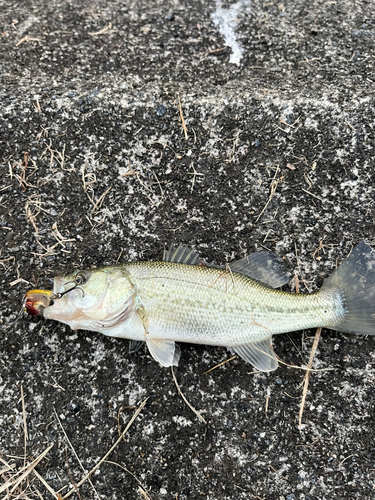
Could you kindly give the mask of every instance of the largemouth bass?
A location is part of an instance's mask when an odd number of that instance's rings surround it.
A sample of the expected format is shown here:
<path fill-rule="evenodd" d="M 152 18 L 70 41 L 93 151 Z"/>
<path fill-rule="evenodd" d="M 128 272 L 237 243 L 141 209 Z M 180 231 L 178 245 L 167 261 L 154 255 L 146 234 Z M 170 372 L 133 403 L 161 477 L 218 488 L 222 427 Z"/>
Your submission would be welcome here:
<path fill-rule="evenodd" d="M 133 349 L 145 341 L 152 356 L 164 367 L 178 365 L 180 350 L 175 341 L 227 347 L 261 371 L 271 371 L 277 369 L 278 361 L 272 346 L 272 335 L 314 327 L 324 327 L 343 332 L 363 334 L 375 334 L 375 255 L 369 245 L 359 243 L 344 262 L 325 282 L 320 291 L 309 294 L 295 294 L 275 289 L 290 281 L 290 276 L 281 268 L 272 252 L 254 253 L 221 269 L 209 266 L 202 261 L 196 252 L 182 245 L 164 252 L 163 262 L 138 262 L 80 271 L 61 277 L 55 277 L 53 291 L 31 290 L 26 295 L 25 308 L 29 313 L 65 323 L 75 330 L 82 329 L 131 340 Z"/>

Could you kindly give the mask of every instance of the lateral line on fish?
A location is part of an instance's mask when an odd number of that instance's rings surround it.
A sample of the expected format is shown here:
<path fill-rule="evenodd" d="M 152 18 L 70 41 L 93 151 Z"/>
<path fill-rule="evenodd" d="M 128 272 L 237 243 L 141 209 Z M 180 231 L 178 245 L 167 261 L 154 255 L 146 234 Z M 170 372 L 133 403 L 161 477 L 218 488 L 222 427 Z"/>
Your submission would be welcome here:
<path fill-rule="evenodd" d="M 191 281 L 180 279 L 176 279 L 172 277 L 171 278 L 163 276 L 141 277 L 140 276 L 139 281 L 142 281 L 150 279 L 156 280 L 160 280 L 171 281 L 189 284 L 194 285 L 200 288 L 205 289 L 209 289 L 213 287 L 223 276 L 229 274 L 225 272 L 222 272 L 215 280 L 215 281 L 208 286 L 197 283 L 195 281 Z M 226 293 L 228 291 L 226 290 L 214 289 L 218 292 Z M 236 273 L 252 281 L 256 281 L 253 279 L 240 274 L 241 273 Z M 199 267 L 201 266 L 196 266 Z"/>

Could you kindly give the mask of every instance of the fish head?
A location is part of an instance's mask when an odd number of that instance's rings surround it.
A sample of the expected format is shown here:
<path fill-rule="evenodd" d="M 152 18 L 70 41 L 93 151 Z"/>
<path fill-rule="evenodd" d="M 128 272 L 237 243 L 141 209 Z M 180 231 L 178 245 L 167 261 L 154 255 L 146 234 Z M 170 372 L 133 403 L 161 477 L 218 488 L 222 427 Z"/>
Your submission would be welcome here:
<path fill-rule="evenodd" d="M 88 329 L 92 322 L 96 322 L 110 317 L 117 313 L 130 304 L 135 293 L 135 289 L 126 270 L 120 267 L 115 266 L 97 269 L 78 271 L 65 276 L 58 276 L 54 278 L 53 295 L 51 305 L 43 309 L 43 316 L 48 319 L 60 321 L 69 325 L 74 329 L 82 328 Z"/>

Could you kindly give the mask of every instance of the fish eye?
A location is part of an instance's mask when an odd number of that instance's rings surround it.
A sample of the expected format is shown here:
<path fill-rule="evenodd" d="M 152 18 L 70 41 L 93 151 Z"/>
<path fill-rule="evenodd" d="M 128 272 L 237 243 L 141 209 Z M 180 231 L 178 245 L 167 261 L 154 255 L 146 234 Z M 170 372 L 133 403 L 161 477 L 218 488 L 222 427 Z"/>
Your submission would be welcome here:
<path fill-rule="evenodd" d="M 75 283 L 78 285 L 82 285 L 86 283 L 87 281 L 87 277 L 84 273 L 80 272 L 82 273 L 78 273 L 75 277 Z"/>

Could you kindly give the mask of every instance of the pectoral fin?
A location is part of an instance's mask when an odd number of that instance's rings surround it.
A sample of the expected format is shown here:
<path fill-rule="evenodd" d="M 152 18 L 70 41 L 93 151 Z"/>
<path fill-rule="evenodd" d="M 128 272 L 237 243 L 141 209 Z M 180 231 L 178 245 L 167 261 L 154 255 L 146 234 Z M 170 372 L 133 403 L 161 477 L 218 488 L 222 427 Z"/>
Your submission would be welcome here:
<path fill-rule="evenodd" d="M 150 339 L 145 341 L 153 358 L 160 363 L 164 367 L 174 366 L 178 366 L 178 362 L 180 357 L 180 350 L 179 346 L 175 344 L 175 342 L 171 340 L 155 339 Z"/>
<path fill-rule="evenodd" d="M 272 347 L 272 336 L 270 336 L 261 341 L 249 344 L 245 344 L 233 347 L 230 350 L 234 352 L 247 362 L 251 363 L 256 368 L 261 371 L 267 372 L 276 370 L 278 366 L 278 361 Z"/>

